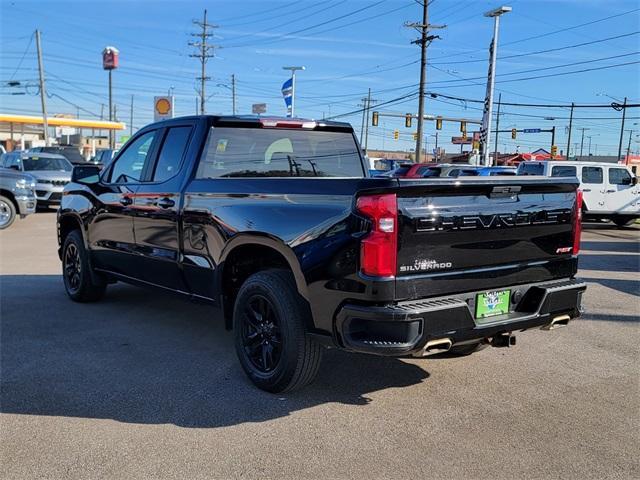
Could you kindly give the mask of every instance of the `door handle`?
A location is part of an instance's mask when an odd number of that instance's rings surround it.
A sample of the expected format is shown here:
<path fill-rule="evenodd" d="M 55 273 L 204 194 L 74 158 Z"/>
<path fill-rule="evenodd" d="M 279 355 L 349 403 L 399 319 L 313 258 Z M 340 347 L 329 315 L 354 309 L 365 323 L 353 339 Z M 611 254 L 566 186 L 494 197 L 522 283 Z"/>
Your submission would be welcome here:
<path fill-rule="evenodd" d="M 171 208 L 175 206 L 175 202 L 171 199 L 166 197 L 161 199 L 155 204 L 160 208 L 167 209 Z"/>
<path fill-rule="evenodd" d="M 609 189 L 605 191 L 607 192 L 605 193 L 614 193 L 617 191 L 613 189 Z"/>
<path fill-rule="evenodd" d="M 124 206 L 128 206 L 132 204 L 133 202 L 134 201 L 130 198 L 132 197 L 124 196 L 120 198 L 119 203 L 120 203 Z"/>
<path fill-rule="evenodd" d="M 591 189 L 583 189 L 583 192 L 591 192 Z"/>

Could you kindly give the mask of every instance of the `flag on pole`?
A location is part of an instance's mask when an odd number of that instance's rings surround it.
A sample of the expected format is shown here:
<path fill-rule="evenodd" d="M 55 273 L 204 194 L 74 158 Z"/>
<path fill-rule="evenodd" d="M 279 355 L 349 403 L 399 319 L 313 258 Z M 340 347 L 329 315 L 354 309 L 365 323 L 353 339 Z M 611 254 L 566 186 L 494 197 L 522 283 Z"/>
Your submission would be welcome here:
<path fill-rule="evenodd" d="M 292 102 L 293 86 L 293 82 L 292 78 L 290 78 L 284 82 L 281 89 L 285 104 L 287 108 L 287 117 L 291 117 L 292 111 Z"/>

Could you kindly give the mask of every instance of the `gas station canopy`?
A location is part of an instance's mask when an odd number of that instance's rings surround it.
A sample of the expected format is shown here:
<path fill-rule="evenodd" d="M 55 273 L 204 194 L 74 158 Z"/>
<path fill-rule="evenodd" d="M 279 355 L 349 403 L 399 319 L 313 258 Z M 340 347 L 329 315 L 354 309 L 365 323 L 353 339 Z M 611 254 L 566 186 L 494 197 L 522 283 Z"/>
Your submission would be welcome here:
<path fill-rule="evenodd" d="M 86 128 L 112 130 L 124 130 L 127 126 L 123 123 L 119 122 L 96 120 L 89 120 L 55 117 L 48 117 L 47 122 L 50 127 L 55 126 L 79 128 Z M 35 116 L 4 114 L 0 113 L 0 123 L 39 125 L 44 123 L 42 117 Z"/>

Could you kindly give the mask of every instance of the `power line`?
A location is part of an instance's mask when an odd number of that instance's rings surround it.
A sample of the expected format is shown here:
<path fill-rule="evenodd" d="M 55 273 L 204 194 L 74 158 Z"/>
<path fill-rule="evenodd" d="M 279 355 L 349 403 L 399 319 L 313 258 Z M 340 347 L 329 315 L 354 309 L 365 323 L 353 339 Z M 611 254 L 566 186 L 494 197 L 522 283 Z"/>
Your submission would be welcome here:
<path fill-rule="evenodd" d="M 560 51 L 600 43 L 631 36 L 639 34 L 640 30 L 628 33 L 591 41 L 548 49 L 518 54 L 502 56 L 498 57 L 498 60 L 502 60 L 514 58 L 518 58 L 535 55 Z M 483 62 L 487 59 L 478 59 L 476 60 L 453 61 L 447 62 L 441 62 L 431 63 L 431 65 L 445 65 L 462 64 Z"/>
<path fill-rule="evenodd" d="M 372 4 L 330 19 L 320 23 L 291 32 L 279 35 L 277 38 L 261 42 L 257 45 L 263 46 L 262 45 L 281 41 L 293 35 L 296 35 L 313 29 L 348 17 L 382 4 L 386 0 L 380 0 Z M 247 43 L 245 44 L 229 45 L 224 48 L 235 48 L 256 45 L 251 43 Z"/>

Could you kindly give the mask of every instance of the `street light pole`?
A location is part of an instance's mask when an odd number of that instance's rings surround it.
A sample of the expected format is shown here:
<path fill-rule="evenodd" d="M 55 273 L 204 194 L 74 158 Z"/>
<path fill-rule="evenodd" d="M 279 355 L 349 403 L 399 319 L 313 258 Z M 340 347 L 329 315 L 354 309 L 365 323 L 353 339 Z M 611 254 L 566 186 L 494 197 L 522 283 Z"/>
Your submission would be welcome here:
<path fill-rule="evenodd" d="M 485 166 L 491 166 L 489 148 L 491 141 L 491 129 L 494 91 L 495 85 L 495 79 L 496 63 L 500 16 L 513 10 L 508 6 L 502 6 L 484 14 L 485 17 L 494 17 L 494 29 L 493 38 L 491 46 L 490 66 L 487 85 L 487 96 L 485 109 L 486 117 L 486 125 L 483 121 L 483 127 L 485 131 L 485 135 L 483 149 L 483 162 Z"/>
<path fill-rule="evenodd" d="M 295 94 L 296 80 L 296 76 L 295 72 L 298 70 L 304 71 L 306 66 L 286 66 L 282 69 L 291 71 L 292 86 L 291 109 L 291 117 L 295 117 Z"/>

